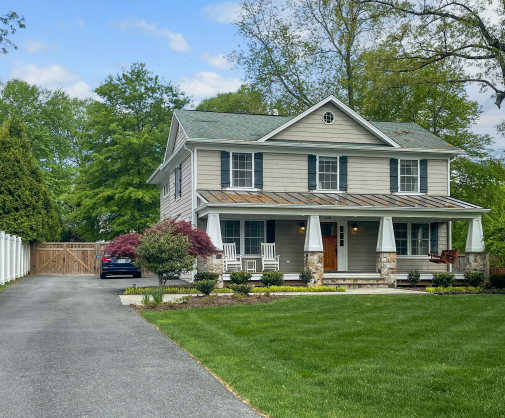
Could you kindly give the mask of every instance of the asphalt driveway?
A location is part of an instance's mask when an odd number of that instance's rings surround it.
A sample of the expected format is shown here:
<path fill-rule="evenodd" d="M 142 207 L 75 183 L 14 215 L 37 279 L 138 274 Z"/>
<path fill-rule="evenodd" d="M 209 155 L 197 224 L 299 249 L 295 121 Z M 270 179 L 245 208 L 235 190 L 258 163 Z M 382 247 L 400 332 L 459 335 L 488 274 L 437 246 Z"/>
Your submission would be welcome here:
<path fill-rule="evenodd" d="M 231 394 L 209 373 L 187 354 L 128 307 L 122 306 L 118 296 L 121 290 L 133 283 L 143 285 L 157 282 L 154 278 L 140 279 L 100 279 L 94 276 L 30 276 L 0 292 L 0 416 L 5 417 L 205 417 L 259 417 L 254 411 Z"/>

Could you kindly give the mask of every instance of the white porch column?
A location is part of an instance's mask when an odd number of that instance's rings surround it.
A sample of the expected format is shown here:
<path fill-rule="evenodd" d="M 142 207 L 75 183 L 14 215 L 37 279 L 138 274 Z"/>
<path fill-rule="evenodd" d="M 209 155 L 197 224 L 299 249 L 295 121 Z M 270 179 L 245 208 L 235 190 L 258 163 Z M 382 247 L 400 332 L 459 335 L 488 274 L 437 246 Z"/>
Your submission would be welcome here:
<path fill-rule="evenodd" d="M 5 282 L 5 269 L 6 271 L 5 264 L 6 264 L 5 259 L 5 233 L 4 231 L 0 231 L 0 285 L 3 285 Z"/>
<path fill-rule="evenodd" d="M 465 252 L 465 271 L 472 272 L 482 271 L 483 272 L 487 272 L 487 258 L 485 253 L 484 255 L 484 244 L 482 224 L 481 217 L 469 219 L 469 224 Z"/>
<path fill-rule="evenodd" d="M 313 273 L 313 278 L 309 285 L 310 286 L 320 286 L 323 284 L 324 268 L 324 252 L 319 216 L 309 216 L 307 224 L 304 251 L 305 254 L 304 261 L 305 268 Z"/>
<path fill-rule="evenodd" d="M 376 250 L 376 268 L 384 282 L 391 287 L 396 287 L 397 263 L 397 256 L 392 217 L 381 217 L 380 222 Z"/>
<path fill-rule="evenodd" d="M 209 214 L 207 220 L 207 232 L 213 244 L 219 251 L 219 252 L 209 257 L 206 261 L 206 268 L 208 272 L 213 272 L 218 274 L 218 278 L 217 287 L 222 288 L 224 284 L 223 281 L 223 248 L 221 231 L 219 214 Z"/>

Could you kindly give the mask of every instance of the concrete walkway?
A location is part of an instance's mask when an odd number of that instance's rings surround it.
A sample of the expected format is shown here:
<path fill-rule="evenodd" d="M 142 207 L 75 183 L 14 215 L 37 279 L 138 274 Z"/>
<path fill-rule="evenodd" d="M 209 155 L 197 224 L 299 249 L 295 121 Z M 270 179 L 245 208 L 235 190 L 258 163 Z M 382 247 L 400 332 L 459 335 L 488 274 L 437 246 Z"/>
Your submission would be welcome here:
<path fill-rule="evenodd" d="M 254 411 L 235 397 L 210 374 L 186 353 L 133 311 L 122 307 L 118 295 L 134 282 L 141 286 L 156 284 L 156 278 L 138 279 L 101 279 L 93 276 L 29 276 L 0 292 L 0 416 L 12 418 L 23 417 L 193 417 L 259 417 Z"/>
<path fill-rule="evenodd" d="M 296 296 L 300 295 L 307 296 L 333 296 L 356 295 L 366 295 L 409 294 L 418 294 L 429 295 L 430 293 L 426 292 L 406 290 L 399 288 L 362 288 L 360 289 L 350 289 L 343 292 L 272 292 L 271 295 L 281 295 Z M 120 298 L 122 305 L 141 304 L 142 295 L 120 295 Z M 164 302 L 180 301 L 185 296 L 189 296 L 186 294 L 165 294 L 163 298 Z M 229 296 L 229 293 L 218 293 L 217 296 Z M 190 296 L 198 296 L 194 294 L 190 294 Z"/>

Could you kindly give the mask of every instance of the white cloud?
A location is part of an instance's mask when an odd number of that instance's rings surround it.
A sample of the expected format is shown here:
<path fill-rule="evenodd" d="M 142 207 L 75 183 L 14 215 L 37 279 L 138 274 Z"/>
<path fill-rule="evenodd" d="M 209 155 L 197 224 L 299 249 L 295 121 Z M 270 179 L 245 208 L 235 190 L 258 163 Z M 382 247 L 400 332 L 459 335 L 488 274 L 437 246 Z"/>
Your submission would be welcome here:
<path fill-rule="evenodd" d="M 26 51 L 30 54 L 32 54 L 36 53 L 40 51 L 57 50 L 57 46 L 48 44 L 45 42 L 37 40 L 32 38 L 29 38 L 24 41 Z"/>
<path fill-rule="evenodd" d="M 44 67 L 40 67 L 34 64 L 24 64 L 14 61 L 12 70 L 10 74 L 10 78 L 16 78 L 21 79 L 30 84 L 34 84 L 46 88 L 53 89 L 62 88 L 72 96 L 80 98 L 87 98 L 96 96 L 88 85 L 76 74 L 71 72 L 58 64 L 54 64 Z"/>
<path fill-rule="evenodd" d="M 230 70 L 232 66 L 231 64 L 227 62 L 227 59 L 225 55 L 221 54 L 214 55 L 206 52 L 200 55 L 200 59 L 211 64 L 214 68 L 221 71 Z"/>
<path fill-rule="evenodd" d="M 120 29 L 124 30 L 131 27 L 143 30 L 144 32 L 152 35 L 156 37 L 165 37 L 169 39 L 168 45 L 171 49 L 182 52 L 188 52 L 191 50 L 189 45 L 185 39 L 182 34 L 172 32 L 165 28 L 158 28 L 158 23 L 149 23 L 144 20 L 125 19 L 120 25 Z"/>
<path fill-rule="evenodd" d="M 77 26 L 81 28 L 85 28 L 85 23 L 82 19 L 78 19 L 77 22 Z"/>
<path fill-rule="evenodd" d="M 203 99 L 212 97 L 220 93 L 224 93 L 238 90 L 238 89 L 244 82 L 240 79 L 235 77 L 229 78 L 225 78 L 213 72 L 200 72 L 191 75 L 190 77 L 184 77 L 179 80 L 178 83 L 182 91 L 193 97 L 193 101 L 197 104 Z"/>
<path fill-rule="evenodd" d="M 206 15 L 208 19 L 212 20 L 219 23 L 231 23 L 237 18 L 240 7 L 238 3 L 231 1 L 219 3 L 211 3 L 201 10 L 202 13 Z"/>

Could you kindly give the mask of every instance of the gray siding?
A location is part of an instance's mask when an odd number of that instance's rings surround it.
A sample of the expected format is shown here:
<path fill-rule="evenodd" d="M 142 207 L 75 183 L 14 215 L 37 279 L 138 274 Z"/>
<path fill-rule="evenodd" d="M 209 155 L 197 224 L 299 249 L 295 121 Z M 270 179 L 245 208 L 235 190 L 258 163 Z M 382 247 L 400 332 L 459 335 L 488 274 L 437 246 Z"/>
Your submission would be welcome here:
<path fill-rule="evenodd" d="M 448 179 L 447 160 L 437 160 L 433 159 L 428 161 L 428 194 L 433 195 L 448 195 Z"/>
<path fill-rule="evenodd" d="M 379 226 L 379 222 L 360 221 L 357 219 L 358 231 L 353 233 L 350 228 L 351 223 L 349 222 L 347 227 L 348 237 L 348 272 L 359 272 L 363 273 L 376 271 L 376 248 Z"/>
<path fill-rule="evenodd" d="M 348 157 L 348 192 L 362 194 L 390 194 L 390 158 L 385 158 Z"/>
<path fill-rule="evenodd" d="M 174 151 L 180 146 L 182 145 L 186 138 L 186 136 L 183 130 L 181 128 L 176 137 L 174 147 Z"/>
<path fill-rule="evenodd" d="M 197 150 L 197 189 L 221 189 L 221 162 L 220 151 L 208 150 Z"/>
<path fill-rule="evenodd" d="M 328 103 L 277 134 L 272 139 L 311 141 L 339 142 L 348 143 L 362 143 L 389 146 L 337 108 L 332 104 Z M 322 119 L 323 115 L 327 111 L 333 112 L 335 119 L 332 124 L 325 124 Z"/>
<path fill-rule="evenodd" d="M 183 220 L 191 220 L 192 202 L 192 189 L 191 166 L 191 158 L 189 155 L 182 163 L 182 182 L 181 197 L 176 200 L 175 197 L 175 174 L 173 170 L 170 174 L 170 218 L 177 218 Z"/>
<path fill-rule="evenodd" d="M 296 273 L 304 268 L 304 253 L 305 233 L 300 231 L 299 221 L 291 221 L 275 220 L 275 235 L 276 251 L 279 256 L 280 254 L 280 271 L 287 273 Z M 261 264 L 257 264 L 259 269 Z"/>
<path fill-rule="evenodd" d="M 264 191 L 287 192 L 293 192 L 308 191 L 308 158 L 306 154 L 288 154 L 264 153 L 263 173 Z"/>

